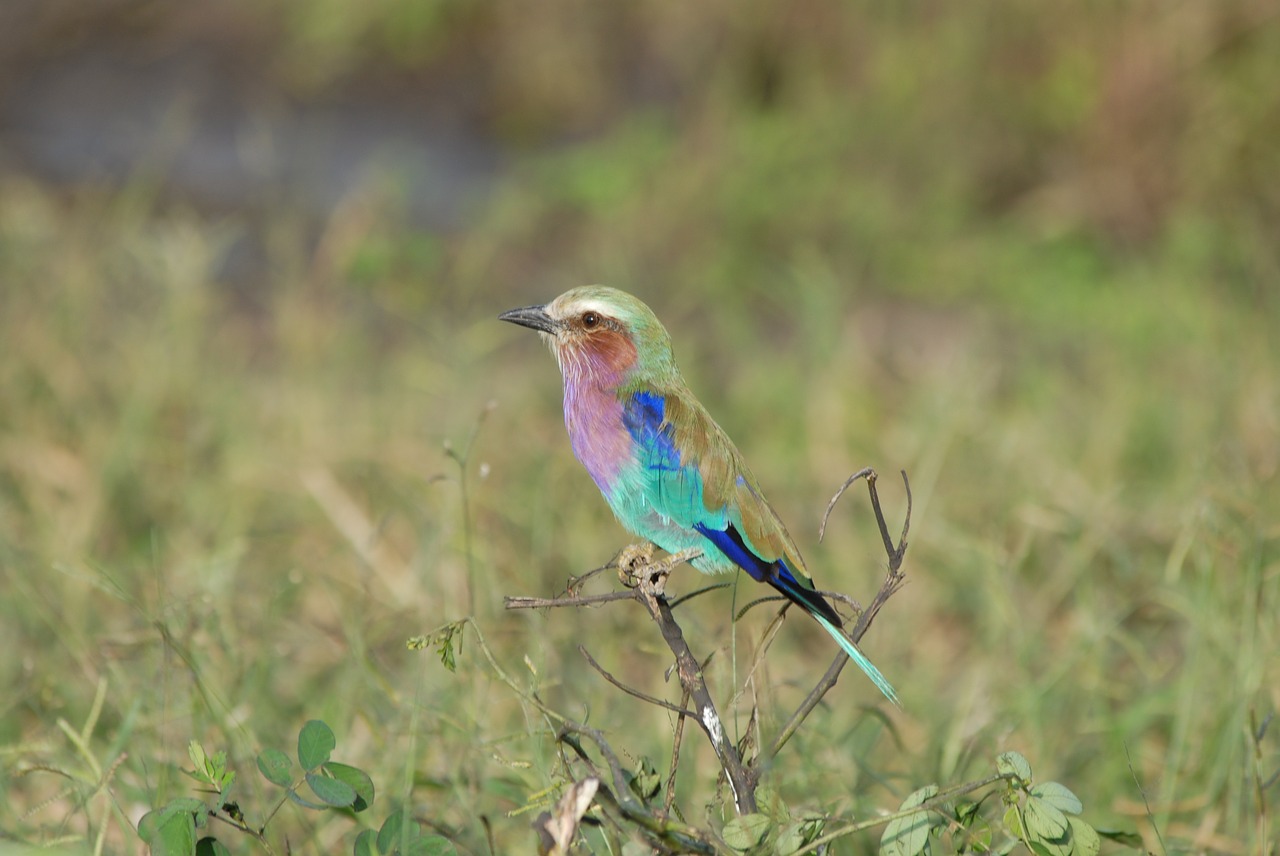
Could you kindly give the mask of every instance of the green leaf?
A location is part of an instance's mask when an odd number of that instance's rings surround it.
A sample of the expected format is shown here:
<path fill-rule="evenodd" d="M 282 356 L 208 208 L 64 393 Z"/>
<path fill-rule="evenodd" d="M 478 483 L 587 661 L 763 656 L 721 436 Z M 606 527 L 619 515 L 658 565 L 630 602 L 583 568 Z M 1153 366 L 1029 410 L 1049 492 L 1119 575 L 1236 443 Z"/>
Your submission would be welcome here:
<path fill-rule="evenodd" d="M 323 765 L 323 770 L 330 774 L 333 778 L 350 786 L 356 792 L 356 800 L 351 804 L 351 808 L 357 813 L 366 810 L 374 800 L 375 791 L 372 780 L 364 771 L 352 766 L 335 762 L 329 762 Z"/>
<path fill-rule="evenodd" d="M 642 800 L 646 802 L 656 796 L 661 786 L 661 777 L 647 757 L 642 757 L 638 763 L 637 768 L 630 780 L 629 784 L 631 791 Z"/>
<path fill-rule="evenodd" d="M 423 836 L 410 842 L 402 856 L 456 856 L 456 847 L 446 838 L 435 834 Z"/>
<path fill-rule="evenodd" d="M 807 842 L 804 835 L 806 823 L 794 822 L 781 829 L 774 844 L 774 851 L 777 856 L 789 856 L 802 848 Z"/>
<path fill-rule="evenodd" d="M 366 829 L 359 834 L 356 839 L 353 850 L 353 856 L 382 856 L 376 845 L 377 834 L 374 830 Z"/>
<path fill-rule="evenodd" d="M 926 810 L 920 810 L 903 817 L 898 817 L 888 823 L 882 836 L 880 845 L 883 856 L 915 856 L 927 848 L 930 829 L 939 821 Z M 900 810 L 912 808 L 937 795 L 939 788 L 935 785 L 929 785 L 910 794 L 902 804 Z"/>
<path fill-rule="evenodd" d="M 437 653 L 442 663 L 449 672 L 456 672 L 456 654 L 462 649 L 462 633 L 466 624 L 462 622 L 457 622 L 442 629 L 434 640 L 437 646 Z M 454 640 L 457 635 L 457 646 L 455 651 Z"/>
<path fill-rule="evenodd" d="M 1017 804 L 1010 804 L 1003 817 L 1003 822 L 1005 827 L 1013 837 L 1019 840 L 1025 840 L 1027 836 L 1023 826 L 1021 813 Z"/>
<path fill-rule="evenodd" d="M 325 810 L 329 808 L 328 804 L 314 802 L 298 794 L 296 790 L 290 789 L 286 791 L 286 796 L 294 803 L 313 810 Z"/>
<path fill-rule="evenodd" d="M 1070 828 L 1065 814 L 1054 806 L 1037 797 L 1028 797 L 1023 813 L 1027 834 L 1027 842 L 1038 856 L 1071 856 L 1072 844 L 1070 837 Z"/>
<path fill-rule="evenodd" d="M 990 851 L 993 837 L 993 831 L 990 822 L 985 818 L 979 815 L 974 818 L 967 823 L 968 834 L 965 840 L 971 850 L 977 853 L 985 853 Z"/>
<path fill-rule="evenodd" d="M 794 822 L 786 824 L 780 832 L 774 846 L 775 853 L 780 855 L 794 852 L 820 837 L 825 828 L 827 820 L 826 816 L 812 811 L 806 811 Z"/>
<path fill-rule="evenodd" d="M 264 777 L 272 783 L 282 787 L 289 787 L 292 783 L 292 760 L 284 753 L 277 749 L 266 749 L 257 756 L 257 766 Z"/>
<path fill-rule="evenodd" d="M 309 720 L 300 731 L 298 741 L 298 760 L 303 769 L 309 771 L 314 770 L 329 760 L 332 752 L 336 745 L 336 739 L 332 730 L 327 724 L 319 720 Z"/>
<path fill-rule="evenodd" d="M 188 746 L 188 754 L 193 764 L 197 779 L 204 777 L 208 762 L 207 756 L 202 745 L 198 740 L 192 739 Z"/>
<path fill-rule="evenodd" d="M 196 845 L 194 813 L 184 808 L 176 808 L 173 802 L 162 808 L 148 813 L 139 821 L 138 834 L 149 846 L 152 856 L 190 856 L 194 853 Z"/>
<path fill-rule="evenodd" d="M 381 853 L 389 854 L 395 851 L 403 845 L 407 847 L 412 841 L 421 837 L 421 832 L 418 824 L 408 817 L 403 809 L 399 809 L 387 817 L 378 833 L 377 840 L 378 849 Z"/>
<path fill-rule="evenodd" d="M 230 852 L 227 847 L 215 838 L 211 836 L 207 836 L 197 841 L 195 849 L 195 856 L 231 856 Z"/>
<path fill-rule="evenodd" d="M 1099 829 L 1095 829 L 1096 833 L 1102 837 L 1133 849 L 1144 850 L 1144 842 L 1141 835 L 1135 831 L 1131 830 Z"/>
<path fill-rule="evenodd" d="M 357 799 L 357 794 L 353 787 L 342 781 L 324 775 L 320 773 L 308 772 L 305 776 L 305 780 L 317 797 L 327 805 L 335 807 L 351 807 Z"/>
<path fill-rule="evenodd" d="M 1092 826 L 1079 817 L 1071 816 L 1068 820 L 1071 828 L 1072 856 L 1097 856 L 1100 849 L 1100 839 L 1098 834 Z"/>
<path fill-rule="evenodd" d="M 790 823 L 792 819 L 789 808 L 785 802 L 773 788 L 766 784 L 761 784 L 756 791 L 756 801 L 759 813 L 764 814 L 780 826 Z"/>
<path fill-rule="evenodd" d="M 939 790 L 937 784 L 931 784 L 916 790 L 907 797 L 898 809 L 903 810 L 921 805 L 938 794 Z"/>
<path fill-rule="evenodd" d="M 725 842 L 730 848 L 740 852 L 745 852 L 759 845 L 765 838 L 773 824 L 770 818 L 762 814 L 754 813 L 735 818 L 726 824 L 722 832 L 722 836 Z"/>
<path fill-rule="evenodd" d="M 1066 816 L 1060 809 L 1035 796 L 1028 798 L 1024 811 L 1024 818 L 1029 836 L 1033 838 L 1049 841 L 1055 841 L 1066 838 L 1069 828 Z"/>
<path fill-rule="evenodd" d="M 1069 789 L 1057 782 L 1047 782 L 1035 786 L 1028 790 L 1030 794 L 1057 808 L 1065 814 L 1077 815 L 1081 814 L 1083 808 L 1080 800 Z"/>
<path fill-rule="evenodd" d="M 1028 783 L 1032 780 L 1032 771 L 1029 763 L 1024 756 L 1014 750 L 999 755 L 997 759 L 997 771 L 1002 775 L 1014 774 L 1021 782 Z"/>

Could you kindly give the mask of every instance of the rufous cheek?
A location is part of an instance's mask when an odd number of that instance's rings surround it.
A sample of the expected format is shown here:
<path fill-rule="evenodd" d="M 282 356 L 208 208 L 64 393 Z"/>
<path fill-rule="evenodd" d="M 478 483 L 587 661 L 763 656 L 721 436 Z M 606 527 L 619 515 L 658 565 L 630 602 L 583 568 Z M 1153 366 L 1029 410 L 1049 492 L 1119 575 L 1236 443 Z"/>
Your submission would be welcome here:
<path fill-rule="evenodd" d="M 603 371 L 613 374 L 623 374 L 635 364 L 637 357 L 637 350 L 630 337 L 624 333 L 610 329 L 592 332 L 583 344 L 583 348 L 591 362 Z"/>

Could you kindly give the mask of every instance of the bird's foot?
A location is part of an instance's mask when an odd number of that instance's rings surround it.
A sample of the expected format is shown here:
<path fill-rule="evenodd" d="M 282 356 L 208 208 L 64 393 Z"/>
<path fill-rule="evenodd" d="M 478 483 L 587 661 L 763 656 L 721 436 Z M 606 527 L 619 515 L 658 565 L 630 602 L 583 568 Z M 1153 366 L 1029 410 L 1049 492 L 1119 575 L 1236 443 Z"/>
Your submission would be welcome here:
<path fill-rule="evenodd" d="M 619 579 L 623 585 L 629 588 L 634 588 L 645 578 L 647 569 L 652 565 L 655 546 L 650 541 L 629 545 L 621 550 L 614 561 L 618 569 Z"/>
<path fill-rule="evenodd" d="M 702 555 L 702 551 L 695 548 L 668 555 L 657 561 L 653 560 L 654 544 L 631 545 L 621 552 L 618 559 L 619 577 L 623 584 L 630 588 L 640 587 L 646 594 L 661 598 L 665 596 L 665 583 L 671 572 L 677 567 Z"/>

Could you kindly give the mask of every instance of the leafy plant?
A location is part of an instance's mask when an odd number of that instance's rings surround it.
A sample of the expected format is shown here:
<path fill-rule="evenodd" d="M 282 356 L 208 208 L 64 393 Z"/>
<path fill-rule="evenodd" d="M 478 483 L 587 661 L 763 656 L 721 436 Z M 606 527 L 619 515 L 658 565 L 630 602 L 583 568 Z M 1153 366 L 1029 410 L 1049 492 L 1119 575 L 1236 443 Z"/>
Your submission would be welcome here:
<path fill-rule="evenodd" d="M 197 835 L 217 819 L 259 841 L 268 852 L 273 852 L 267 837 L 267 826 L 287 800 L 309 810 L 345 809 L 357 814 L 370 808 L 376 794 L 371 778 L 360 768 L 330 760 L 337 743 L 332 729 L 321 720 L 310 720 L 299 730 L 296 761 L 280 749 L 265 748 L 256 758 L 258 770 L 266 780 L 285 790 L 283 795 L 260 823 L 251 825 L 237 798 L 237 773 L 228 768 L 225 750 L 209 754 L 200 742 L 193 739 L 187 748 L 194 768 L 182 772 L 206 788 L 210 796 L 204 799 L 189 797 L 177 798 L 145 815 L 138 824 L 138 835 L 149 845 L 153 856 L 177 854 L 222 854 L 229 851 L 213 834 Z M 411 841 L 422 837 L 411 833 L 402 818 L 394 828 L 407 831 L 389 833 L 388 841 Z M 378 853 L 443 853 L 447 850 L 380 849 Z M 398 813 L 392 815 L 382 827 L 386 830 Z"/>

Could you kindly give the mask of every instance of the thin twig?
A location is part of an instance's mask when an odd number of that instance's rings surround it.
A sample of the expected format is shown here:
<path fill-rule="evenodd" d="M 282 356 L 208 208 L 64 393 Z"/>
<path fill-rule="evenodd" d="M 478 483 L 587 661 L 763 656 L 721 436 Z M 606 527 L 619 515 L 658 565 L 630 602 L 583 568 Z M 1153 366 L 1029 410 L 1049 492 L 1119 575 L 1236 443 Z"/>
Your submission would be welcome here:
<path fill-rule="evenodd" d="M 849 635 L 856 645 L 869 629 L 872 621 L 889 598 L 901 588 L 906 580 L 900 569 L 907 545 L 906 537 L 909 530 L 912 503 L 909 483 L 905 471 L 902 473 L 907 499 L 907 507 L 900 542 L 895 546 L 889 538 L 887 525 L 875 486 L 876 474 L 871 468 L 864 468 L 850 477 L 831 500 L 825 513 L 820 531 L 820 540 L 825 530 L 827 519 L 839 498 L 852 483 L 860 478 L 867 478 L 873 512 L 883 539 L 889 562 L 888 573 L 877 595 L 861 614 Z M 776 756 L 835 684 L 848 659 L 847 654 L 840 650 L 823 676 L 788 720 L 763 757 L 770 761 Z"/>
<path fill-rule="evenodd" d="M 721 719 L 707 689 L 699 662 L 693 656 L 671 611 L 670 605 L 661 594 L 666 575 L 673 566 L 688 559 L 683 552 L 649 566 L 639 577 L 640 583 L 635 590 L 657 624 L 664 638 L 676 659 L 678 677 L 684 690 L 688 692 L 695 706 L 697 721 L 710 741 L 732 791 L 736 810 L 740 815 L 755 813 L 754 783 L 743 766 L 736 750 L 728 739 Z"/>
<path fill-rule="evenodd" d="M 1010 778 L 1012 774 L 992 774 L 982 780 L 975 780 L 945 789 L 918 805 L 907 808 L 901 808 L 895 812 L 859 822 L 825 834 L 810 842 L 800 850 L 795 851 L 795 856 L 803 854 L 825 852 L 825 845 L 844 836 L 874 828 L 911 815 L 922 810 L 927 811 L 935 811 L 947 818 L 946 806 L 952 799 Z"/>
<path fill-rule="evenodd" d="M 675 786 L 678 769 L 679 758 L 682 745 L 685 717 L 681 716 L 676 719 L 673 740 L 672 753 L 664 800 L 664 811 L 667 815 L 671 813 L 675 797 Z M 680 706 L 683 708 L 689 703 L 690 695 L 688 691 L 682 689 L 682 694 Z M 701 664 L 701 668 L 704 672 L 715 653 L 713 650 Z"/>
<path fill-rule="evenodd" d="M 866 477 L 869 482 L 873 482 L 877 476 L 873 468 L 867 467 L 856 472 L 849 477 L 831 499 L 823 515 L 819 532 L 819 542 L 823 541 L 828 520 L 836 504 L 850 486 L 857 480 Z"/>
<path fill-rule="evenodd" d="M 671 607 L 674 609 L 692 599 L 707 593 L 718 589 L 730 587 L 734 583 L 726 582 L 722 582 L 709 585 L 671 600 Z"/>
<path fill-rule="evenodd" d="M 578 649 L 591 666 L 610 683 L 629 695 L 682 716 L 696 717 L 697 713 L 650 695 L 624 684 L 603 668 L 591 655 L 584 646 L 579 645 Z"/>
<path fill-rule="evenodd" d="M 548 598 L 542 598 L 526 596 L 504 596 L 504 609 L 530 609 L 564 607 L 581 607 L 622 600 L 636 599 L 632 591 L 615 591 L 596 595 Z"/>
<path fill-rule="evenodd" d="M 597 797 L 611 797 L 617 809 L 625 818 L 638 826 L 645 834 L 654 838 L 669 848 L 676 846 L 681 848 L 677 852 L 716 854 L 721 852 L 700 830 L 656 816 L 647 810 L 631 790 L 620 762 L 600 731 L 576 722 L 566 721 L 559 731 L 558 739 L 571 747 L 595 773 L 595 766 L 575 737 L 584 737 L 594 743 L 608 765 L 612 784 L 612 793 L 602 785 Z"/>

